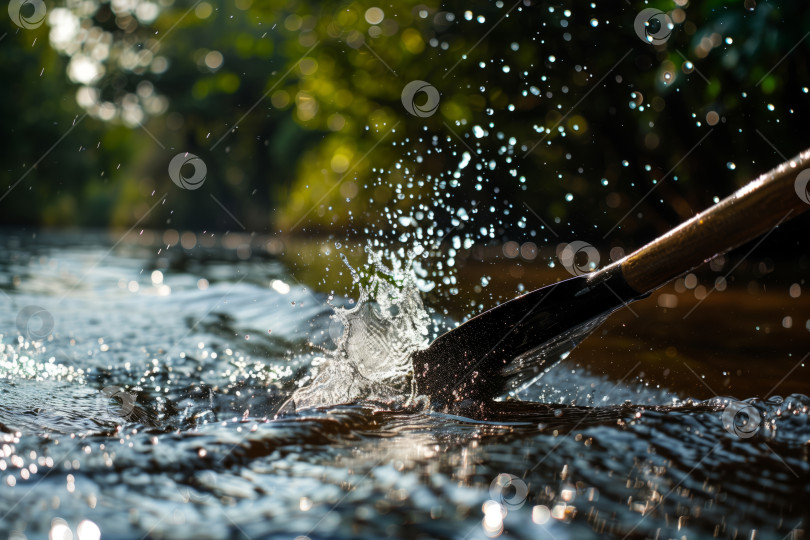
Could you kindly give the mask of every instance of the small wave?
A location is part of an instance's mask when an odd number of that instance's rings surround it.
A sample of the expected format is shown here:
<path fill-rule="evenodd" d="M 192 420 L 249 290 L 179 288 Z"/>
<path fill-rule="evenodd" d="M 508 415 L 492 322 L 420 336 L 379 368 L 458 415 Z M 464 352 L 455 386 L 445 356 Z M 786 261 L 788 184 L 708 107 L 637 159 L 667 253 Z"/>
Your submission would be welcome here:
<path fill-rule="evenodd" d="M 328 353 L 305 381 L 310 383 L 296 390 L 291 399 L 282 408 L 282 412 L 368 400 L 402 405 L 413 398 L 411 354 L 427 346 L 428 327 L 430 318 L 422 302 L 411 267 L 416 253 L 412 252 L 404 264 L 396 258 L 389 267 L 383 261 L 383 255 L 366 247 L 370 262 L 364 270 L 357 271 L 343 258 L 359 291 L 358 303 L 354 308 L 334 307 L 330 329 L 337 347 Z"/>

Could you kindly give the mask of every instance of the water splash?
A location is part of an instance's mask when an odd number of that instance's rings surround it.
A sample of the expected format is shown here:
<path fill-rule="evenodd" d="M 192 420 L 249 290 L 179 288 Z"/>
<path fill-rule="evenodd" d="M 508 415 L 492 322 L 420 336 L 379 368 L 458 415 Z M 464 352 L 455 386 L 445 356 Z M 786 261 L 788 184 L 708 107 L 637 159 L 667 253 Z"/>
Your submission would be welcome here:
<path fill-rule="evenodd" d="M 365 270 L 358 271 L 352 268 L 344 256 L 342 260 L 350 270 L 354 285 L 359 289 L 359 300 L 354 308 L 335 307 L 330 330 L 336 342 L 336 348 L 314 363 L 314 372 L 302 382 L 309 384 L 298 389 L 282 408 L 282 412 L 356 402 L 362 400 L 383 402 L 390 405 L 405 403 L 413 398 L 411 353 L 427 346 L 430 318 L 422 302 L 413 268 L 414 259 L 418 256 L 419 250 L 409 251 L 405 263 L 390 255 L 391 267 L 384 264 L 384 253 L 367 246 L 368 262 Z"/>

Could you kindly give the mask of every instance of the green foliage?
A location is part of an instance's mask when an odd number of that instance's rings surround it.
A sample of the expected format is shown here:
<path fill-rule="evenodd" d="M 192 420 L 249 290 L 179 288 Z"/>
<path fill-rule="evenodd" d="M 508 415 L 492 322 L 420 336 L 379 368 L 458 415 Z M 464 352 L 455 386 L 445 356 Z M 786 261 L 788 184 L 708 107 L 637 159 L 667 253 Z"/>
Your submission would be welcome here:
<path fill-rule="evenodd" d="M 405 1 L 383 6 L 383 18 L 366 14 L 373 2 L 238 1 L 221 5 L 180 3 L 162 7 L 153 22 L 132 12 L 115 13 L 107 2 L 74 14 L 85 33 L 75 39 L 86 47 L 93 36 L 109 35 L 111 42 L 102 75 L 86 85 L 97 92 L 94 104 L 76 104 L 81 85 L 71 81 L 69 63 L 79 52 L 53 46 L 49 23 L 35 30 L 20 30 L 6 18 L 0 58 L 3 168 L 3 192 L 27 175 L 0 203 L 4 223 L 140 226 L 206 229 L 363 232 L 365 225 L 386 228 L 382 208 L 406 208 L 414 202 L 391 187 L 410 179 L 416 197 L 436 197 L 426 175 L 437 178 L 454 171 L 463 152 L 473 147 L 481 164 L 498 163 L 495 168 L 471 166 L 460 172 L 457 188 L 436 198 L 436 203 L 495 205 L 495 212 L 524 213 L 524 201 L 545 220 L 567 230 L 608 229 L 630 212 L 611 241 L 631 243 L 665 230 L 780 160 L 773 147 L 788 157 L 807 145 L 795 136 L 805 130 L 810 42 L 802 39 L 810 17 L 800 2 L 778 5 L 762 2 L 749 11 L 742 2 L 654 3 L 677 21 L 670 38 L 661 45 L 646 44 L 634 33 L 634 18 L 647 4 L 503 3 Z M 185 192 L 170 182 L 167 163 L 179 152 L 191 152 L 204 160 L 209 171 L 203 189 Z M 399 99 L 404 85 L 413 80 L 427 81 L 439 90 L 442 101 L 435 115 L 420 118 L 407 113 Z M 526 234 L 516 223 L 499 225 L 497 234 L 508 236 Z M 472 127 L 481 125 L 488 135 L 474 137 Z M 492 216 L 484 211 L 475 218 L 485 225 Z M 104 121 L 103 103 L 116 117 Z M 166 203 L 149 210 L 166 193 Z M 541 228 L 529 217 L 529 230 Z"/>

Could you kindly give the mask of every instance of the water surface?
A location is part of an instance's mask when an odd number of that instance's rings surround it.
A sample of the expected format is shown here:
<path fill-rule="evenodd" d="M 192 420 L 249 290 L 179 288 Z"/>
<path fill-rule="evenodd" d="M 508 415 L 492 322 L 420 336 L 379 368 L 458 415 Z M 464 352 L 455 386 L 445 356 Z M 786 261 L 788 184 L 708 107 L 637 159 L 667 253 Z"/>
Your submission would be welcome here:
<path fill-rule="evenodd" d="M 418 402 L 364 402 L 277 413 L 336 340 L 329 297 L 300 283 L 281 259 L 231 240 L 218 239 L 188 251 L 130 238 L 116 245 L 117 237 L 5 231 L 0 239 L 0 530 L 18 538 L 97 538 L 190 538 L 332 538 L 379 537 L 426 538 L 513 538 L 678 537 L 785 538 L 804 528 L 810 491 L 808 397 L 779 391 L 803 386 L 804 367 L 796 353 L 804 338 L 773 343 L 774 365 L 759 365 L 762 379 L 777 380 L 793 367 L 785 387 L 777 387 L 767 400 L 750 399 L 742 405 L 728 399 L 688 400 L 688 395 L 707 397 L 698 377 L 687 383 L 652 375 L 661 356 L 642 365 L 635 359 L 651 349 L 642 336 L 628 344 L 618 329 L 585 341 L 581 364 L 599 355 L 605 369 L 579 367 L 576 353 L 548 373 L 529 397 L 537 404 L 505 403 L 449 413 L 431 411 Z M 697 372 L 733 346 L 704 346 L 705 358 L 687 358 Z M 751 398 L 759 393 L 736 377 L 735 398 Z M 720 309 L 707 305 L 703 316 L 720 320 Z M 728 403 L 749 408 L 733 415 Z M 687 357 L 677 352 L 671 365 Z M 617 315 L 624 325 L 632 315 Z"/>

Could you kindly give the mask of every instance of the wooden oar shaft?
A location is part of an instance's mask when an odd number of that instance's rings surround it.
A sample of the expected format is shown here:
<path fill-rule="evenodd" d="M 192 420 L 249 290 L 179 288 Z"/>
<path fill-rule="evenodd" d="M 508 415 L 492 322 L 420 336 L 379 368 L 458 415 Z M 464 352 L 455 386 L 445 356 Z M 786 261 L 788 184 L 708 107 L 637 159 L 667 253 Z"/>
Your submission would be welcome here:
<path fill-rule="evenodd" d="M 809 209 L 810 205 L 796 191 L 797 176 L 810 167 L 810 148 L 753 181 L 718 203 L 614 264 L 619 266 L 628 285 L 640 293 L 647 293 L 719 254 L 723 253 L 770 231 L 783 222 Z"/>

